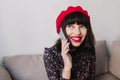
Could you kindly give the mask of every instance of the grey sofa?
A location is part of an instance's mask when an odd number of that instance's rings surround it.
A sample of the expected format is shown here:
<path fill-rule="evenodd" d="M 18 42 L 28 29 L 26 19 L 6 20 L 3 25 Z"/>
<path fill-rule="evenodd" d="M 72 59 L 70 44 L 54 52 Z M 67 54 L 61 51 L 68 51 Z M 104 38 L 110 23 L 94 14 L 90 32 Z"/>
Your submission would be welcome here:
<path fill-rule="evenodd" d="M 21 55 L 9 56 L 5 56 L 2 61 L 3 61 L 3 66 L 0 66 L 0 80 L 48 80 L 44 66 L 43 57 L 43 55 L 41 54 L 38 54 L 34 55 Z M 120 42 L 118 41 L 113 42 L 112 48 L 108 51 L 106 42 L 105 40 L 101 41 L 103 40 L 99 41 L 97 41 L 96 44 L 95 49 L 96 47 L 96 80 L 120 80 Z"/>

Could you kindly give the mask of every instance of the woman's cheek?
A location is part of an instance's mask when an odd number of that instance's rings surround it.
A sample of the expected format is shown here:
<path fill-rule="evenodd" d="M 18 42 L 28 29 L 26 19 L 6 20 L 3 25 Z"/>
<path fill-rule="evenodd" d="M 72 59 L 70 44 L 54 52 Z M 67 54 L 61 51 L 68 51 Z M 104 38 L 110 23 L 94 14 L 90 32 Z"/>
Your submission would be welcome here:
<path fill-rule="evenodd" d="M 67 36 L 68 35 L 72 34 L 72 31 L 70 30 L 65 31 L 67 32 Z"/>

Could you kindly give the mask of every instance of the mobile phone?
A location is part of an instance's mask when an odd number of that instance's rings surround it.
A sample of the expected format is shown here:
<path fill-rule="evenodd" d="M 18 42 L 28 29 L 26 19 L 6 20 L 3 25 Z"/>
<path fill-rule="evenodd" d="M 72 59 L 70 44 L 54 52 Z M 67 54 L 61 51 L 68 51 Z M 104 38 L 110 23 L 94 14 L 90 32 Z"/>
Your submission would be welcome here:
<path fill-rule="evenodd" d="M 60 31 L 59 36 L 61 40 L 63 40 L 61 39 L 67 40 L 67 39 L 64 34 L 62 28 L 60 28 Z"/>
<path fill-rule="evenodd" d="M 60 33 L 59 34 L 60 40 L 65 39 L 63 40 L 67 40 L 67 39 L 64 34 L 62 28 L 60 28 Z M 69 52 L 71 52 L 71 47 L 68 48 L 70 48 Z M 67 41 L 68 43 L 70 42 L 68 41 Z"/>

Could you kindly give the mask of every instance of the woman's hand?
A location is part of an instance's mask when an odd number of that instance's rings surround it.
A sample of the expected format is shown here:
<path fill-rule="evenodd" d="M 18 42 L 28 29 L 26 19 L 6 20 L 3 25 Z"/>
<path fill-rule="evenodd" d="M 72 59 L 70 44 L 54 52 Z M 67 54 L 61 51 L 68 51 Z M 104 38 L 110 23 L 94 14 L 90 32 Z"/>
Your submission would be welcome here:
<path fill-rule="evenodd" d="M 62 40 L 62 45 L 61 50 L 62 48 L 61 53 L 63 60 L 64 64 L 64 68 L 62 74 L 63 77 L 69 79 L 70 79 L 71 72 L 72 64 L 72 58 L 70 54 L 69 53 L 69 44 L 71 44 L 66 41 L 68 40 Z"/>
<path fill-rule="evenodd" d="M 73 68 L 72 67 L 72 58 L 70 54 L 68 53 L 69 51 L 69 44 L 71 44 L 66 41 L 68 40 L 62 40 L 62 46 L 61 50 L 62 48 L 61 53 L 64 63 L 64 68 L 69 69 Z"/>

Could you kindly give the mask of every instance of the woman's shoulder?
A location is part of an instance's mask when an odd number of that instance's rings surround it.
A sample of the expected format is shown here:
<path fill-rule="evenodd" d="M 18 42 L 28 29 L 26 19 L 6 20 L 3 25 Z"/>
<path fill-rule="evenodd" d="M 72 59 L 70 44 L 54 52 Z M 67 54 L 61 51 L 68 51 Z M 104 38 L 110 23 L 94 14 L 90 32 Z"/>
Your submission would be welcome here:
<path fill-rule="evenodd" d="M 47 48 L 48 47 L 44 48 L 44 52 L 43 57 L 44 60 L 48 60 L 52 61 L 50 60 L 57 61 L 58 59 L 59 56 L 60 58 L 60 53 L 57 48 L 58 47 L 53 47 Z"/>
<path fill-rule="evenodd" d="M 44 50 L 44 54 L 47 55 L 54 55 L 58 53 L 59 52 L 56 46 L 51 46 L 53 47 L 45 47 Z"/>

